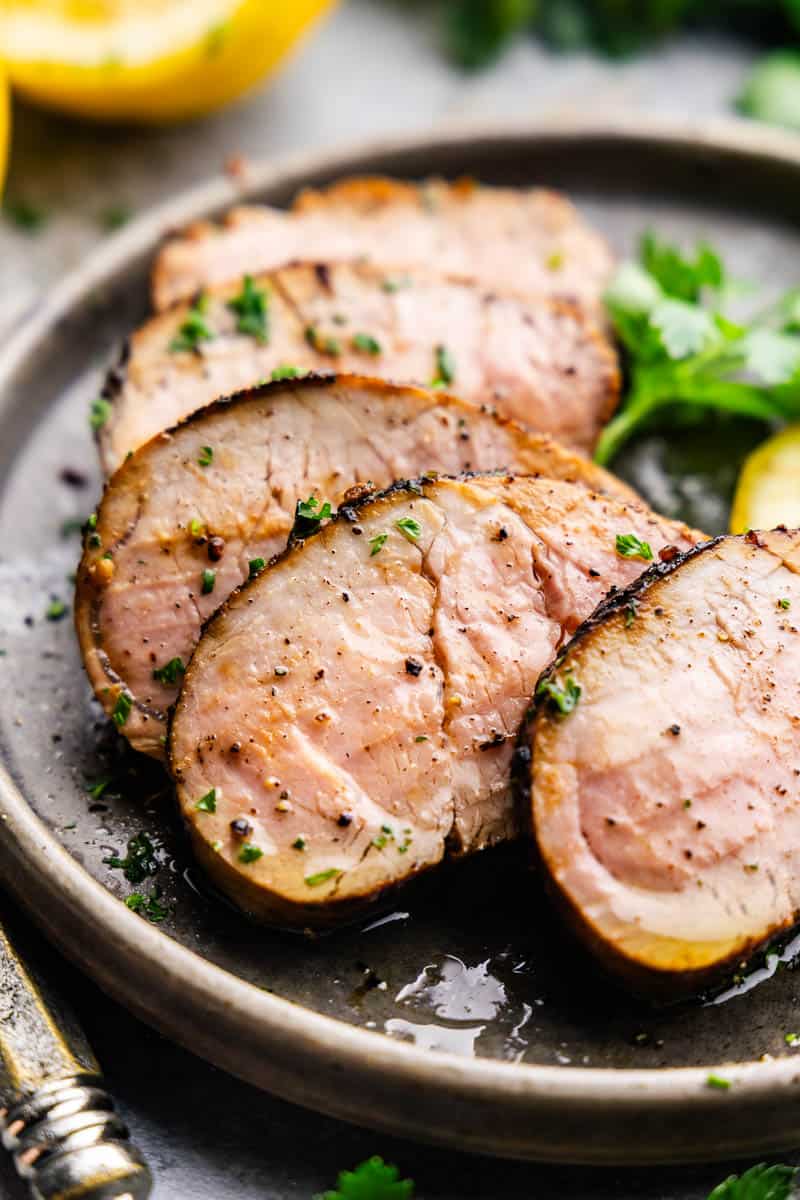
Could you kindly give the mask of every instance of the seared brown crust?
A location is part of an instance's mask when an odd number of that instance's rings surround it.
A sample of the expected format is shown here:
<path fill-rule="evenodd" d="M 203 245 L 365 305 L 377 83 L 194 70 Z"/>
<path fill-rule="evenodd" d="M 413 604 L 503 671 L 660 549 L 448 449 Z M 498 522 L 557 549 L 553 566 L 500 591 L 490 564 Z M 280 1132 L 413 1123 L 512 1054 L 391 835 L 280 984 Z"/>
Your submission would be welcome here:
<path fill-rule="evenodd" d="M 254 272 L 277 267 L 301 254 L 313 258 L 321 255 L 352 262 L 366 253 L 385 266 L 410 267 L 438 266 L 432 261 L 443 239 L 429 237 L 416 248 L 412 245 L 421 228 L 420 218 L 444 210 L 444 228 L 451 213 L 470 227 L 470 204 L 483 205 L 478 231 L 486 234 L 488 254 L 470 273 L 469 255 L 462 244 L 448 268 L 456 274 L 474 274 L 489 286 L 506 286 L 515 275 L 508 245 L 518 246 L 523 257 L 527 249 L 532 257 L 528 273 L 521 262 L 523 293 L 580 297 L 590 309 L 597 311 L 612 267 L 612 255 L 606 242 L 586 225 L 567 197 L 546 189 L 487 188 L 469 179 L 448 183 L 436 178 L 419 184 L 380 177 L 345 179 L 328 187 L 301 192 L 289 213 L 256 206 L 234 209 L 217 225 L 200 221 L 166 243 L 154 266 L 152 284 L 155 309 L 162 309 L 223 277 L 237 276 L 250 267 Z M 280 244 L 292 242 L 294 222 L 309 221 L 317 227 L 329 217 L 332 231 L 323 239 L 317 238 L 309 251 L 295 240 L 285 257 L 280 258 Z M 392 228 L 388 239 L 364 233 L 373 217 Z M 235 250 L 219 256 L 215 243 L 228 237 Z M 560 259 L 562 243 L 568 243 L 572 255 L 566 266 Z M 395 219 L 413 222 L 409 237 Z M 477 240 L 472 229 L 466 240 Z"/>
<path fill-rule="evenodd" d="M 173 352 L 172 346 L 187 316 L 189 304 L 178 304 L 150 319 L 132 337 L 126 359 L 112 369 L 103 395 L 112 402 L 111 413 L 97 435 L 104 470 L 112 471 L 130 450 L 218 396 L 270 376 L 275 369 L 290 362 L 297 370 L 360 372 L 368 362 L 370 371 L 384 378 L 426 385 L 436 372 L 437 348 L 444 343 L 457 367 L 451 387 L 472 404 L 490 404 L 522 424 L 588 452 L 617 407 L 620 389 L 619 363 L 613 345 L 583 308 L 566 300 L 544 296 L 530 299 L 507 287 L 491 288 L 469 279 L 417 269 L 405 276 L 402 289 L 386 289 L 386 271 L 373 265 L 333 262 L 294 262 L 254 277 L 269 298 L 269 338 L 261 342 L 240 332 L 229 305 L 243 285 L 240 279 L 206 289 L 207 319 L 215 336 L 191 354 Z M 365 326 L 377 350 L 369 355 L 354 337 Z M 322 346 L 309 339 L 309 329 L 319 330 Z M 328 339 L 337 345 L 333 356 L 323 346 Z"/>
<path fill-rule="evenodd" d="M 212 428 L 215 414 L 246 413 L 249 407 L 286 391 L 297 397 L 321 387 L 333 395 L 338 387 L 367 393 L 373 401 L 407 396 L 409 412 L 441 411 L 456 423 L 453 413 L 459 414 L 467 429 L 490 427 L 498 432 L 507 431 L 517 467 L 524 465 L 527 473 L 568 480 L 633 504 L 642 503 L 629 487 L 602 468 L 544 436 L 527 433 L 513 422 L 479 410 L 443 392 L 433 396 L 423 389 L 399 387 L 386 381 L 346 375 L 307 376 L 298 379 L 272 382 L 216 401 L 167 432 L 159 435 L 128 458 L 107 483 L 97 513 L 97 528 L 85 546 L 76 579 L 75 624 L 84 663 L 95 693 L 108 715 L 112 714 L 121 691 L 127 690 L 121 660 L 113 664 L 106 649 L 100 608 L 116 552 L 134 536 L 135 526 L 121 529 L 115 516 L 117 499 L 124 494 L 145 497 L 145 506 L 158 494 L 157 455 L 185 431 Z M 132 692 L 135 719 L 128 728 L 135 746 L 159 757 L 164 753 L 159 741 L 166 716 L 166 703 L 150 704 Z M 142 501 L 131 506 L 141 519 Z M 148 729 L 144 738 L 139 723 Z M 345 515 L 354 505 L 344 505 Z"/>
<path fill-rule="evenodd" d="M 541 872 L 544 885 L 573 934 L 591 951 L 604 969 L 640 996 L 658 1002 L 672 1002 L 723 986 L 754 954 L 796 924 L 797 914 L 774 922 L 760 937 L 740 937 L 728 950 L 705 965 L 694 968 L 678 967 L 686 942 L 659 935 L 662 955 L 674 944 L 674 963 L 668 964 L 641 958 L 625 951 L 598 926 L 560 883 L 546 850 L 538 836 L 535 818 L 531 825 L 534 859 Z M 658 602 L 660 592 L 672 576 L 693 561 L 713 553 L 722 543 L 759 537 L 755 534 L 733 539 L 724 535 L 703 542 L 665 562 L 655 563 L 628 587 L 611 593 L 577 631 L 548 670 L 544 671 L 520 728 L 512 765 L 512 783 L 519 808 L 530 817 L 534 809 L 533 782 L 535 743 L 560 720 L 539 689 L 542 683 L 568 672 L 574 652 L 605 633 L 610 622 L 622 620 L 646 594 L 650 602 Z"/>

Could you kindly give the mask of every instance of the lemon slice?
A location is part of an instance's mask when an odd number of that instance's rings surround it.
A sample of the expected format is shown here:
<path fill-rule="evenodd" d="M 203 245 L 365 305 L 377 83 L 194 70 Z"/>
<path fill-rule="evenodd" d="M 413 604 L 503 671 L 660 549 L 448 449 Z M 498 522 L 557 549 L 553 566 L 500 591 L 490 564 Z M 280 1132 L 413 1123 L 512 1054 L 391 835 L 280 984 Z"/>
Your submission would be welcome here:
<path fill-rule="evenodd" d="M 219 108 L 245 91 L 272 69 L 333 0 L 0 0 L 0 45 L 11 84 L 40 104 L 102 120 L 129 119 L 146 122 L 159 122 L 191 117 Z"/>
<path fill-rule="evenodd" d="M 773 436 L 755 450 L 747 459 L 742 469 L 735 494 L 730 524 L 732 533 L 745 532 L 750 529 L 766 530 L 784 524 L 791 528 L 800 528 L 800 425 L 794 425 Z"/>

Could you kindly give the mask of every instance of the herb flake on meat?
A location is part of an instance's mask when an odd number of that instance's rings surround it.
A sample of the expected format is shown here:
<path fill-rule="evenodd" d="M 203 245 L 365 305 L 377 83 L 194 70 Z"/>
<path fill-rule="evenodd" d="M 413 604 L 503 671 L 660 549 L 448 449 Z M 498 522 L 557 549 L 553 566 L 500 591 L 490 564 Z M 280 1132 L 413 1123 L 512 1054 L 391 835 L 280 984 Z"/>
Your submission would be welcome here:
<path fill-rule="evenodd" d="M 352 348 L 358 352 L 376 357 L 381 355 L 382 351 L 382 347 L 375 337 L 366 333 L 356 333 L 352 339 Z"/>
<path fill-rule="evenodd" d="M 546 679 L 540 682 L 536 690 L 536 699 L 546 699 L 552 709 L 562 716 L 570 715 L 576 708 L 581 697 L 582 689 L 570 675 L 561 687 L 554 679 Z"/>
<path fill-rule="evenodd" d="M 645 561 L 653 561 L 653 550 L 648 542 L 640 540 L 634 533 L 630 534 L 617 534 L 615 546 L 617 555 L 624 558 L 639 558 Z"/>
<path fill-rule="evenodd" d="M 370 553 L 370 557 L 377 555 L 383 548 L 388 538 L 388 533 L 380 533 L 369 539 L 368 541 L 371 548 Z"/>
<path fill-rule="evenodd" d="M 201 594 L 206 595 L 211 594 L 214 590 L 216 578 L 216 571 L 208 568 L 203 570 L 201 577 Z"/>
<path fill-rule="evenodd" d="M 420 523 L 414 518 L 410 517 L 399 518 L 395 523 L 395 526 L 409 541 L 416 542 L 420 537 L 422 530 Z"/>
<path fill-rule="evenodd" d="M 197 462 L 201 467 L 206 468 L 212 464 L 214 456 L 214 451 L 212 446 L 203 446 L 198 455 Z"/>
<path fill-rule="evenodd" d="M 434 377 L 431 384 L 432 388 L 443 388 L 453 383 L 456 375 L 456 366 L 454 357 L 445 345 L 440 344 L 435 347 L 435 362 L 436 368 Z"/>
<path fill-rule="evenodd" d="M 246 865 L 252 864 L 258 860 L 263 856 L 263 850 L 253 844 L 247 843 L 242 846 L 237 856 L 239 862 Z"/>
<path fill-rule="evenodd" d="M 266 560 L 262 557 L 258 557 L 249 561 L 248 568 L 248 578 L 252 580 L 262 573 L 267 565 Z"/>
<path fill-rule="evenodd" d="M 211 788 L 207 793 L 196 802 L 195 807 L 198 811 L 212 814 L 216 812 L 216 807 L 217 793 L 216 788 Z"/>
<path fill-rule="evenodd" d="M 215 335 L 208 325 L 205 316 L 208 305 L 208 297 L 202 292 L 189 309 L 185 319 L 179 328 L 179 332 L 171 341 L 169 345 L 170 352 L 196 352 L 203 341 L 213 340 Z"/>
<path fill-rule="evenodd" d="M 322 522 L 332 516 L 332 507 L 329 501 L 322 502 L 312 495 L 305 501 L 298 501 L 295 510 L 295 517 L 289 540 L 302 540 L 317 532 Z"/>
<path fill-rule="evenodd" d="M 268 344 L 270 335 L 269 322 L 269 298 L 267 290 L 257 286 L 252 276 L 245 274 L 241 292 L 227 303 L 227 307 L 237 315 L 236 331 L 253 338 L 262 345 Z"/>
<path fill-rule="evenodd" d="M 122 691 L 118 696 L 112 714 L 112 720 L 117 728 L 121 728 L 125 725 L 132 710 L 132 698 L 129 693 Z"/>
<path fill-rule="evenodd" d="M 340 876 L 343 872 L 337 868 L 331 868 L 306 877 L 304 881 L 308 887 L 313 888 L 320 886 L 329 881 Z"/>
<path fill-rule="evenodd" d="M 174 686 L 178 681 L 179 677 L 185 673 L 186 667 L 180 657 L 174 657 L 166 663 L 163 667 L 154 669 L 152 675 L 155 680 L 169 686 Z"/>

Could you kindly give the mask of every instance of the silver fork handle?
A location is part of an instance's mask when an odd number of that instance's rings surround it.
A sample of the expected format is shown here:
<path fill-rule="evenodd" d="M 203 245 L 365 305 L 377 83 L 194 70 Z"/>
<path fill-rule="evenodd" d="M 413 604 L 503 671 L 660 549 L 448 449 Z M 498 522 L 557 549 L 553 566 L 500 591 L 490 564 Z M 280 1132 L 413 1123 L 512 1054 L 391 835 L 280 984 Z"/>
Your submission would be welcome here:
<path fill-rule="evenodd" d="M 152 1189 L 152 1176 L 140 1154 L 129 1140 L 128 1131 L 103 1083 L 99 1065 L 73 1013 L 15 947 L 4 928 L 0 924 L 0 1125 L 3 1145 L 12 1153 L 18 1174 L 29 1183 L 33 1200 L 146 1200 Z"/>

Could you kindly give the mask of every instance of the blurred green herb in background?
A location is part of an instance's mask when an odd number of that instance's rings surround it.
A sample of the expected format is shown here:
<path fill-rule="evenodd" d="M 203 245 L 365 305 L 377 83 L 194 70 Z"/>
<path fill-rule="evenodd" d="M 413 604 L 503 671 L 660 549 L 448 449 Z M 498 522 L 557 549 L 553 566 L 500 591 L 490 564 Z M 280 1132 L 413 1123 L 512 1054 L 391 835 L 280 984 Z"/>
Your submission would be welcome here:
<path fill-rule="evenodd" d="M 441 0 L 443 40 L 450 58 L 465 69 L 476 70 L 492 64 L 519 36 L 534 35 L 555 51 L 592 50 L 614 56 L 630 55 L 684 29 L 719 29 L 729 33 L 738 33 L 772 49 L 746 83 L 736 103 L 741 111 L 752 117 L 800 129 L 800 0 Z"/>

